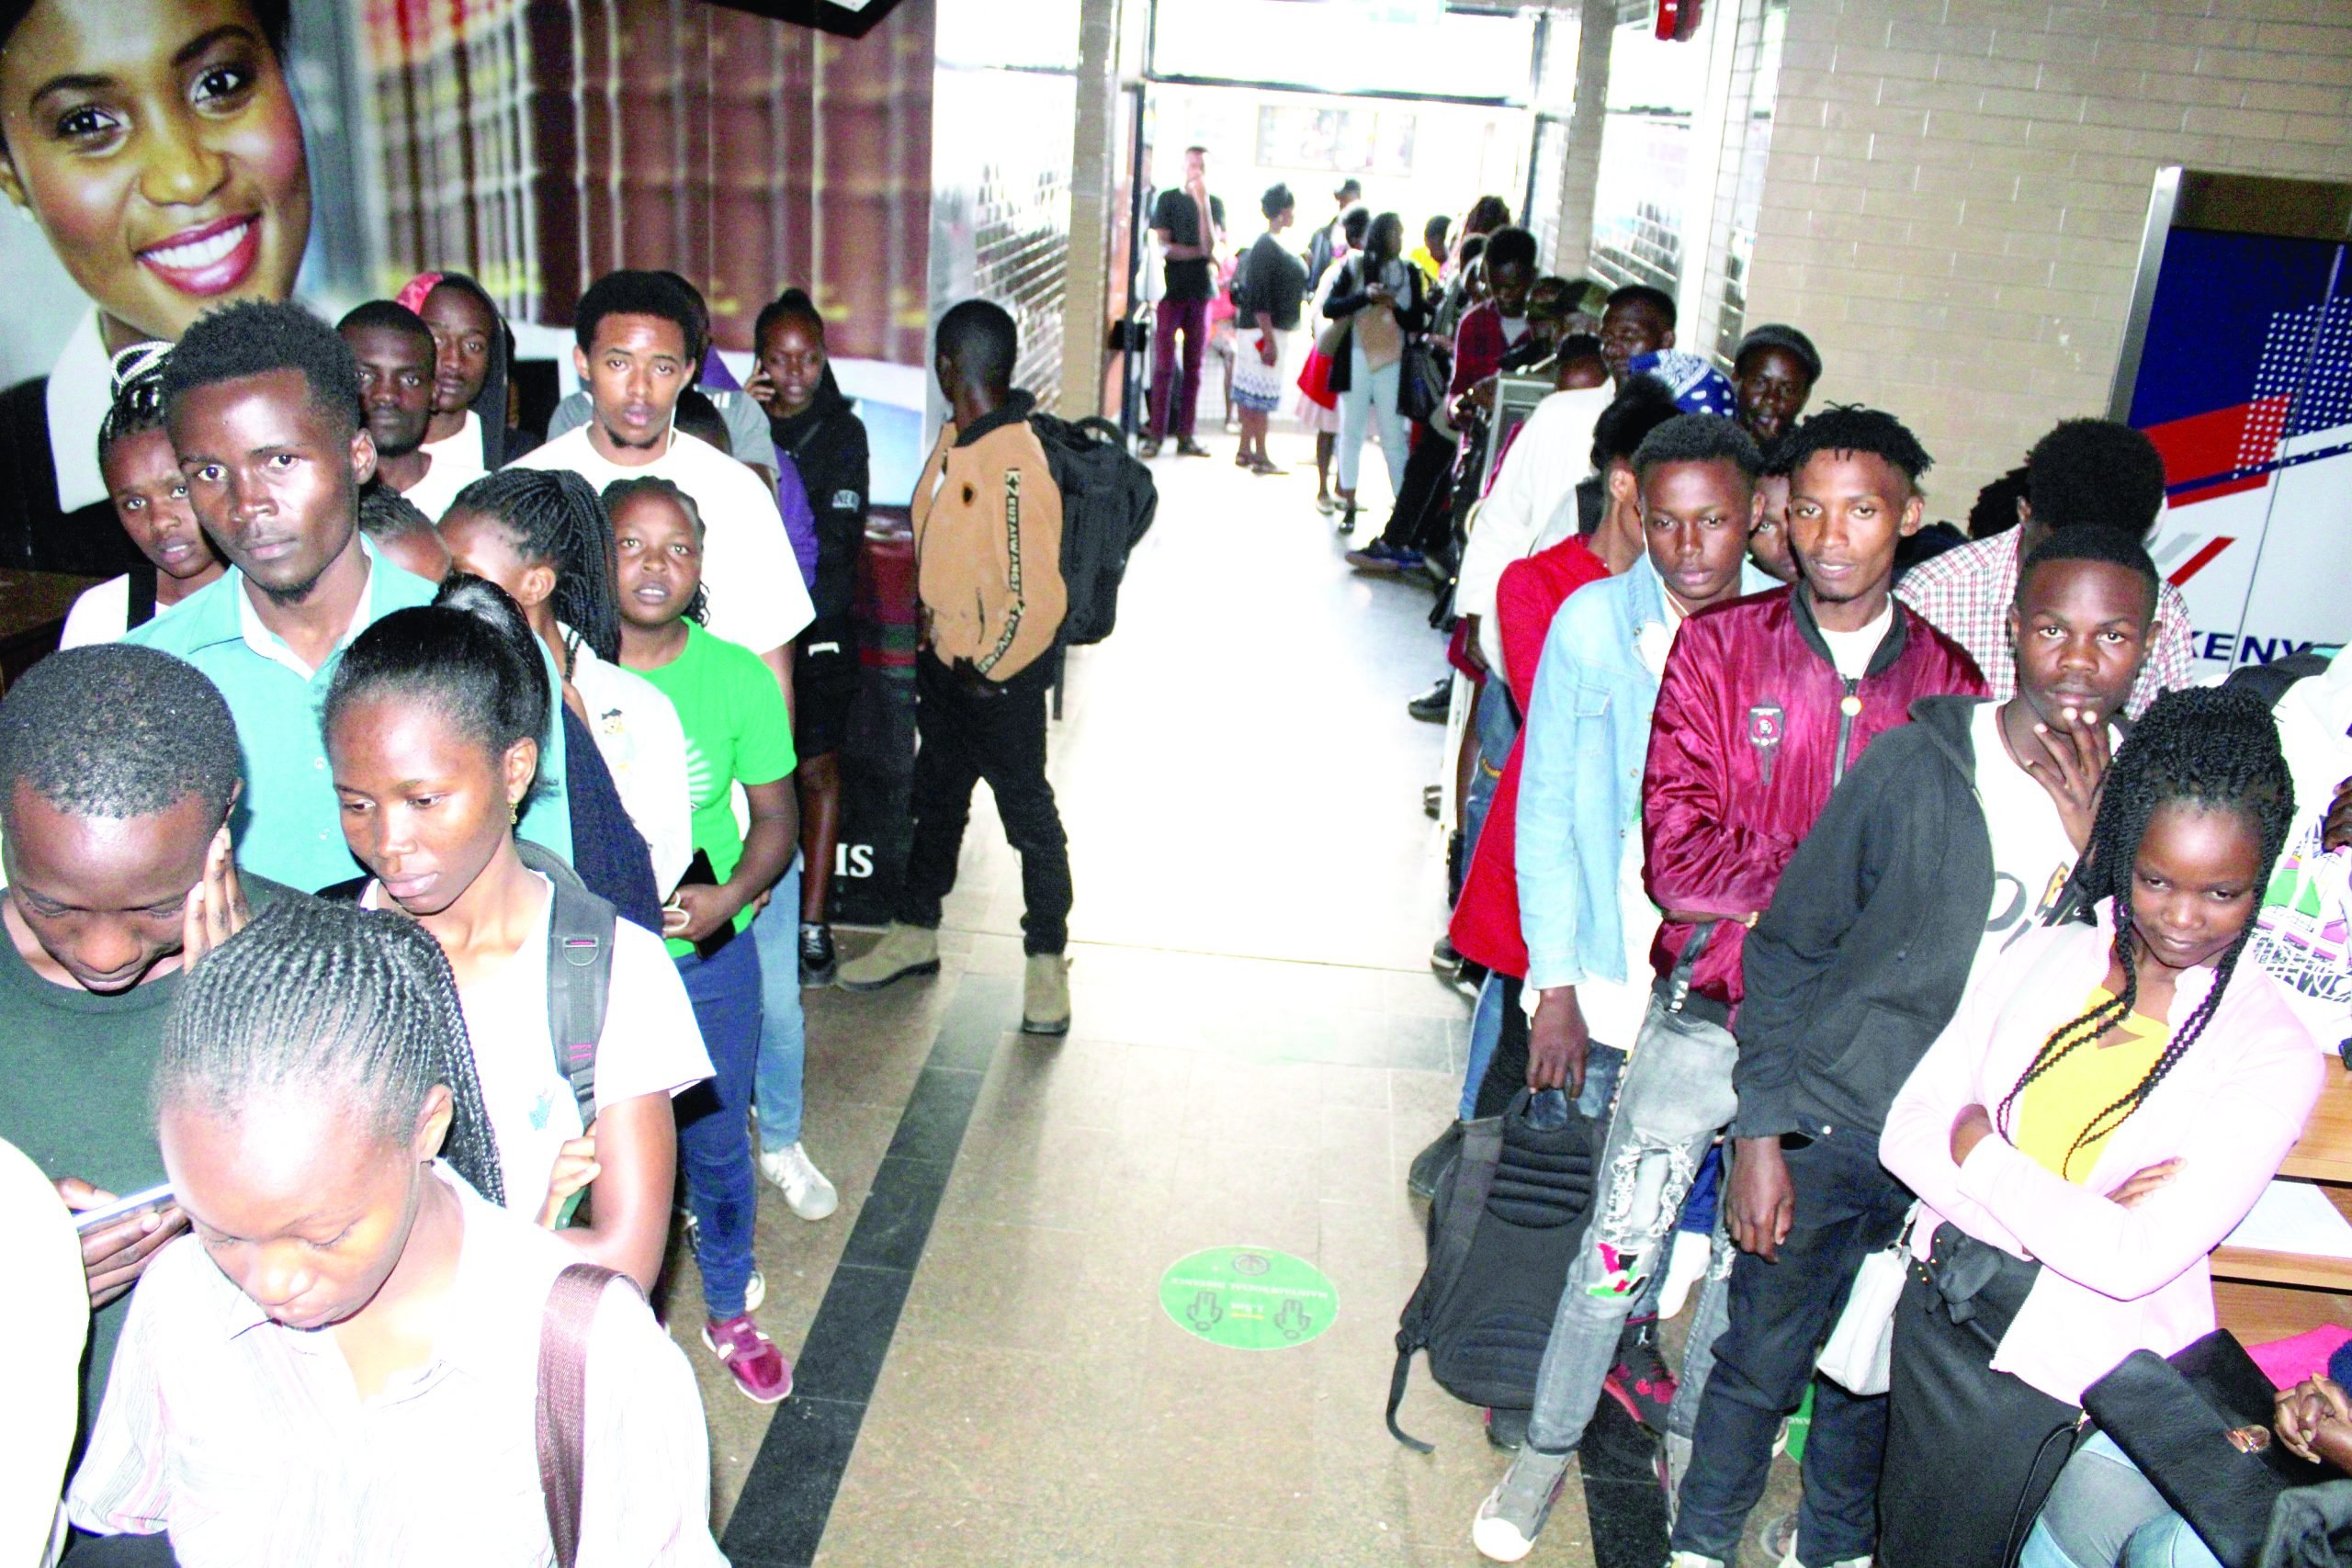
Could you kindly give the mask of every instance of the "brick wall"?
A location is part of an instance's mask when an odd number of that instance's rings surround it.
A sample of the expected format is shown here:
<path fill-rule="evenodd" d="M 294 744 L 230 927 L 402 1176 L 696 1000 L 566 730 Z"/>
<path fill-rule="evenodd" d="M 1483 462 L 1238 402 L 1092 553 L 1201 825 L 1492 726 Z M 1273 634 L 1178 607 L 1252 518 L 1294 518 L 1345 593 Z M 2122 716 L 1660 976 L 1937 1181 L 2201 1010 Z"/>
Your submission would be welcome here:
<path fill-rule="evenodd" d="M 2018 461 L 2032 440 L 2058 418 L 2107 411 L 2154 175 L 2161 165 L 2352 180 L 2352 6 L 2255 0 L 1792 0 L 1747 300 L 1747 320 L 1791 320 L 1813 334 L 1827 365 L 1817 397 L 1884 405 L 1912 423 L 1938 460 L 1930 516 L 1962 517 L 1976 488 Z"/>

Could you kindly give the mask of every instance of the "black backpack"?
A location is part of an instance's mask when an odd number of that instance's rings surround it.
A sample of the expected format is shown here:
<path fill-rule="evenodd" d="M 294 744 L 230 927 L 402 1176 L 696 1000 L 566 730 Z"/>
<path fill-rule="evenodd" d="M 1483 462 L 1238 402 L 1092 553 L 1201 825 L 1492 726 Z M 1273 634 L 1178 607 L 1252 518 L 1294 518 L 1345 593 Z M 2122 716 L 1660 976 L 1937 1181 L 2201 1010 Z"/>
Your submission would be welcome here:
<path fill-rule="evenodd" d="M 1522 1089 L 1501 1116 L 1467 1122 L 1459 1154 L 1440 1177 L 1428 1217 L 1428 1269 L 1401 1314 L 1386 1418 L 1391 1435 L 1415 1451 L 1432 1452 L 1432 1446 L 1405 1433 L 1396 1423 L 1415 1351 L 1427 1349 L 1430 1372 L 1442 1387 L 1467 1403 L 1498 1410 L 1525 1412 L 1532 1407 L 1535 1384 L 1562 1291 L 1589 1220 L 1606 1125 L 1586 1119 L 1570 1100 L 1565 1123 L 1547 1129 L 1528 1118 L 1532 1093 Z"/>
<path fill-rule="evenodd" d="M 526 866 L 548 877 L 553 886 L 548 965 L 548 1019 L 556 1065 L 573 1090 L 583 1129 L 595 1122 L 595 1062 L 609 1000 L 616 912 L 611 903 L 589 889 L 564 860 L 537 843 L 517 838 L 516 849 Z M 365 875 L 319 890 L 322 898 L 356 904 L 371 879 Z"/>
<path fill-rule="evenodd" d="M 1047 457 L 1050 473 L 1062 499 L 1061 570 L 1067 592 L 1067 608 L 1057 642 L 1077 647 L 1102 641 L 1114 629 L 1118 592 L 1131 553 L 1150 527 L 1157 510 L 1157 486 L 1145 464 L 1126 451 L 1123 434 L 1107 421 L 1091 417 L 1074 423 L 1037 412 L 1028 420 Z"/>

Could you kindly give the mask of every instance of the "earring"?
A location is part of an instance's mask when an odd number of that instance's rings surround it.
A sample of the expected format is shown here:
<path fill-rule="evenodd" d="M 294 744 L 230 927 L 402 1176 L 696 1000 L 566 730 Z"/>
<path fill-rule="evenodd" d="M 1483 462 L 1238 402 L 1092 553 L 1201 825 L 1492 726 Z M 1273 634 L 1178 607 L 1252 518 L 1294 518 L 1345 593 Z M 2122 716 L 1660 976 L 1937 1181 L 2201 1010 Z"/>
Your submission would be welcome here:
<path fill-rule="evenodd" d="M 510 826 L 518 825 L 520 813 L 519 803 L 510 803 Z"/>

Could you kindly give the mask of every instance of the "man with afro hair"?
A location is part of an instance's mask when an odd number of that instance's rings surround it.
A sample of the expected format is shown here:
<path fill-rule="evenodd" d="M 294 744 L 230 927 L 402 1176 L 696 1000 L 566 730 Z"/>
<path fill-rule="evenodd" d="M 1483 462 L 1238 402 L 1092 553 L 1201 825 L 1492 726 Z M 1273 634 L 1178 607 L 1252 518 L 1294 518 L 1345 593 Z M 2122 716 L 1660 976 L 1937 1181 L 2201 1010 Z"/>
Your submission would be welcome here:
<path fill-rule="evenodd" d="M 1904 601 L 1970 651 L 1997 700 L 2007 700 L 2018 689 L 2017 663 L 2007 637 L 2007 612 L 2017 594 L 2020 566 L 2052 532 L 2078 526 L 2105 527 L 2143 546 L 2150 541 L 2166 502 L 2162 457 L 2146 434 L 2117 421 L 2080 418 L 2062 421 L 2034 445 L 2024 469 L 2025 493 L 2015 502 L 2018 526 L 1962 546 L 1923 561 L 1902 576 L 1898 592 Z M 2196 682 L 2193 633 L 2188 605 L 2178 588 L 2163 581 L 2145 661 L 2126 709 L 2135 718 L 2161 694 Z"/>
<path fill-rule="evenodd" d="M 385 558 L 359 528 L 361 490 L 376 475 L 377 447 L 363 422 L 358 370 L 351 349 L 333 327 L 295 304 L 245 300 L 206 314 L 185 333 L 164 370 L 165 419 L 199 524 L 231 566 L 172 614 L 132 630 L 127 640 L 178 656 L 204 671 L 233 714 L 243 755 L 243 793 L 233 826 L 243 863 L 264 875 L 307 892 L 345 881 L 360 870 L 347 848 L 317 716 L 319 702 L 348 642 L 384 614 L 431 603 L 436 587 Z M 543 750 L 537 788 L 519 822 L 524 834 L 569 860 L 572 851 L 560 730 Z"/>

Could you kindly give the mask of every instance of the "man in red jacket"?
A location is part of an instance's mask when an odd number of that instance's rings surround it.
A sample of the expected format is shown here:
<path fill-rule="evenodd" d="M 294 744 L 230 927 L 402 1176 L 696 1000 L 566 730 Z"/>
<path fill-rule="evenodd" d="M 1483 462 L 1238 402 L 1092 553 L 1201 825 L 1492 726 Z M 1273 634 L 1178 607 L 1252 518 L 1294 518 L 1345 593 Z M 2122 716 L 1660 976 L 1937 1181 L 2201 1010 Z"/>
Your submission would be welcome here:
<path fill-rule="evenodd" d="M 1876 735 L 1905 722 L 1917 697 L 1985 690 L 1966 652 L 1892 596 L 1897 541 L 1918 529 L 1924 504 L 1916 484 L 1932 459 L 1891 414 L 1836 406 L 1801 423 L 1788 438 L 1793 468 L 1788 522 L 1801 572 L 1798 584 L 1701 612 L 1683 623 L 1663 668 L 1642 793 L 1647 884 L 1665 918 L 1652 957 L 1658 978 L 1620 1087 L 1587 1246 L 1595 1255 L 1588 1292 L 1632 1303 L 1664 1252 L 1698 1162 L 1736 1111 L 1734 1016 L 1742 994 L 1741 939 L 1770 902 L 1780 874 L 1838 782 Z M 1529 1550 L 1566 1475 L 1568 1450 L 1547 1451 L 1546 1409 L 1590 1410 L 1611 1358 L 1564 1345 L 1556 1325 L 1539 1380 L 1528 1443 L 1483 1509 L 1473 1540 L 1488 1558 L 1515 1562 Z M 1728 1543 L 1686 1541 L 1678 1519 L 1674 1568 L 1730 1561 Z M 1695 1411 L 1704 1371 L 1698 1356 L 1687 1361 L 1676 1408 Z M 1592 1388 L 1546 1387 L 1588 1379 Z"/>

